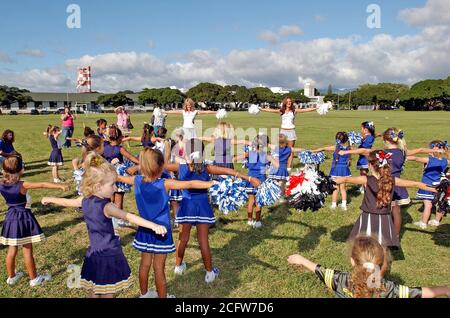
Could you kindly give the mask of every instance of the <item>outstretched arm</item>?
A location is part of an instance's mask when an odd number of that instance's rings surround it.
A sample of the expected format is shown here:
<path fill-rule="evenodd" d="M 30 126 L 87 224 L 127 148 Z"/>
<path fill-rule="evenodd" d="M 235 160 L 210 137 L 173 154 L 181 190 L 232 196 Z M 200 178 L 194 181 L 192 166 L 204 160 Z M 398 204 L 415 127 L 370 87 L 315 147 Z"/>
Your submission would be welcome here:
<path fill-rule="evenodd" d="M 428 158 L 412 156 L 407 156 L 407 160 L 410 161 L 414 161 L 425 164 L 428 164 L 429 160 Z"/>
<path fill-rule="evenodd" d="M 142 140 L 142 138 L 140 137 L 134 137 L 129 136 L 122 138 L 123 143 L 125 141 L 134 141 L 141 142 Z"/>
<path fill-rule="evenodd" d="M 144 219 L 141 217 L 134 214 L 129 213 L 119 208 L 115 205 L 111 203 L 105 204 L 104 213 L 105 217 L 114 217 L 128 221 L 139 226 L 147 228 L 152 230 L 156 233 L 163 236 L 167 233 L 167 229 L 163 226 L 154 223 Z"/>
<path fill-rule="evenodd" d="M 45 182 L 30 182 L 24 181 L 23 186 L 23 188 L 27 190 L 34 189 L 58 189 L 64 191 L 64 192 L 69 190 L 69 185 L 65 184 L 60 184 Z"/>
<path fill-rule="evenodd" d="M 445 285 L 447 286 L 426 287 L 422 287 L 422 298 L 431 298 L 443 296 L 447 296 L 450 297 L 450 285 Z"/>
<path fill-rule="evenodd" d="M 68 207 L 72 207 L 77 208 L 82 206 L 82 203 L 83 197 L 79 197 L 75 199 L 70 199 L 51 197 L 43 197 L 40 202 L 44 205 L 54 204 L 59 206 Z"/>
<path fill-rule="evenodd" d="M 317 264 L 307 259 L 301 255 L 297 254 L 293 254 L 295 255 L 290 255 L 288 258 L 288 263 L 292 265 L 296 265 L 303 266 L 307 269 L 312 272 L 315 272 L 315 270 L 317 266 Z"/>
<path fill-rule="evenodd" d="M 358 177 L 338 177 L 333 179 L 336 183 L 337 184 L 342 184 L 347 183 L 359 185 L 364 185 L 364 187 L 367 183 L 367 177 L 365 176 L 360 176 Z"/>
<path fill-rule="evenodd" d="M 165 169 L 172 172 L 178 172 L 179 170 L 179 164 L 177 163 L 165 163 L 164 166 Z"/>
<path fill-rule="evenodd" d="M 206 142 L 214 142 L 214 138 L 212 137 L 198 137 L 198 139 L 199 139 Z"/>
<path fill-rule="evenodd" d="M 260 183 L 259 179 L 250 177 L 239 172 L 235 170 L 227 168 L 210 165 L 207 166 L 207 171 L 209 174 L 222 175 L 228 175 L 243 179 L 248 181 L 255 187 L 259 187 Z"/>
<path fill-rule="evenodd" d="M 180 115 L 184 112 L 181 110 L 169 110 L 164 112 L 167 114 L 175 114 Z"/>
<path fill-rule="evenodd" d="M 327 146 L 325 147 L 319 148 L 312 150 L 311 151 L 311 152 L 316 153 L 316 152 L 329 151 L 334 151 L 336 150 L 336 146 Z"/>
<path fill-rule="evenodd" d="M 435 188 L 427 186 L 427 185 L 421 182 L 414 181 L 402 179 L 396 177 L 395 180 L 395 185 L 397 186 L 411 188 L 416 188 L 421 189 L 427 191 L 433 192 L 437 192 Z"/>
<path fill-rule="evenodd" d="M 137 164 L 139 164 L 139 160 L 126 150 L 125 148 L 121 147 L 120 149 L 120 153 L 126 158 L 131 161 Z"/>
<path fill-rule="evenodd" d="M 407 155 L 409 156 L 413 156 L 417 154 L 429 154 L 440 153 L 444 153 L 444 151 L 443 149 L 439 149 L 421 148 L 416 148 L 418 149 L 407 150 Z"/>
<path fill-rule="evenodd" d="M 215 182 L 211 181 L 201 181 L 197 180 L 187 181 L 180 181 L 173 179 L 166 179 L 165 182 L 165 187 L 167 191 L 170 190 L 194 189 L 206 189 L 210 188 L 213 184 Z"/>
<path fill-rule="evenodd" d="M 123 183 L 131 185 L 134 185 L 134 181 L 135 177 L 134 176 L 128 177 L 122 176 L 118 176 L 117 179 L 117 181 Z M 127 172 L 128 174 L 128 169 Z"/>
<path fill-rule="evenodd" d="M 313 107 L 305 109 L 296 109 L 296 113 L 301 113 L 312 112 L 317 110 L 317 106 L 315 107 Z"/>
<path fill-rule="evenodd" d="M 259 107 L 260 111 L 264 112 L 275 113 L 280 113 L 280 110 L 279 109 L 263 108 Z"/>
<path fill-rule="evenodd" d="M 270 163 L 276 168 L 278 169 L 279 167 L 279 160 L 275 157 L 271 155 L 268 155 L 267 158 Z"/>
<path fill-rule="evenodd" d="M 357 154 L 366 156 L 370 156 L 369 155 L 372 150 L 373 149 L 359 148 L 357 149 L 347 150 L 343 150 L 339 151 L 339 155 L 346 155 Z"/>
<path fill-rule="evenodd" d="M 197 111 L 197 114 L 200 115 L 212 114 L 216 114 L 216 111 Z"/>

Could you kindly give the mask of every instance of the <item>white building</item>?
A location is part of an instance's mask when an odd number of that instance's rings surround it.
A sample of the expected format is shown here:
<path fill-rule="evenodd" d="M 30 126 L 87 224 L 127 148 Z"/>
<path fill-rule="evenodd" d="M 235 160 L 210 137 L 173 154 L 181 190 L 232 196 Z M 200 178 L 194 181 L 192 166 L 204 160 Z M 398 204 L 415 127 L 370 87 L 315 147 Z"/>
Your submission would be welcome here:
<path fill-rule="evenodd" d="M 323 104 L 324 102 L 324 96 L 315 96 L 315 88 L 313 84 L 311 82 L 307 81 L 306 81 L 304 85 L 304 95 L 309 98 L 310 98 L 312 104 Z"/>
<path fill-rule="evenodd" d="M 282 89 L 284 88 L 280 87 L 270 87 L 270 91 L 271 89 L 272 93 L 279 94 L 287 94 L 290 92 Z"/>

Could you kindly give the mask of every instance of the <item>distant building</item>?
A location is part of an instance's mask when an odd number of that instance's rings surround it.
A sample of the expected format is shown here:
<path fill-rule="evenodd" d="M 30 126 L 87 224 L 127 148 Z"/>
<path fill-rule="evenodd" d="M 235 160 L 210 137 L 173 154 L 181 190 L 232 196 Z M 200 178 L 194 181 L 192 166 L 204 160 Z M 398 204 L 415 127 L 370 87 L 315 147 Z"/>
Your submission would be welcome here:
<path fill-rule="evenodd" d="M 280 94 L 287 94 L 290 92 L 282 89 L 284 88 L 280 87 L 272 87 L 269 89 L 273 92 L 271 93 Z"/>
<path fill-rule="evenodd" d="M 323 104 L 324 102 L 324 96 L 315 96 L 315 88 L 313 84 L 311 82 L 307 81 L 304 85 L 304 95 L 309 98 L 310 98 L 312 104 Z"/>

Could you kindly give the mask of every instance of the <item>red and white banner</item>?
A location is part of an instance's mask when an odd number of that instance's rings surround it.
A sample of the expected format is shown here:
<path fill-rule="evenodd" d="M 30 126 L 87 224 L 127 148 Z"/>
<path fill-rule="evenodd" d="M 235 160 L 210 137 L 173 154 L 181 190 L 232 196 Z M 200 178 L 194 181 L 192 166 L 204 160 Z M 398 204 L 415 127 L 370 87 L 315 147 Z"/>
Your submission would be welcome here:
<path fill-rule="evenodd" d="M 77 88 L 79 91 L 90 92 L 91 92 L 91 67 L 89 66 L 87 67 L 79 68 L 78 70 L 77 83 Z"/>

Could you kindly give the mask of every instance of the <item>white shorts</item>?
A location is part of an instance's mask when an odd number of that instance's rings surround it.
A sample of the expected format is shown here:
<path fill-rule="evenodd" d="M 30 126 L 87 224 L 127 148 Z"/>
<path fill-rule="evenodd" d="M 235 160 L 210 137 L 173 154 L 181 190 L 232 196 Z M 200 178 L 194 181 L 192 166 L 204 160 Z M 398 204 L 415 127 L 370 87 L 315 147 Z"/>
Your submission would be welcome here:
<path fill-rule="evenodd" d="M 295 129 L 281 129 L 280 132 L 280 134 L 284 134 L 287 138 L 288 141 L 293 141 L 297 140 L 296 132 Z"/>
<path fill-rule="evenodd" d="M 196 133 L 196 129 L 194 128 L 183 128 L 184 134 L 184 139 L 187 140 L 192 139 L 197 137 Z"/>

